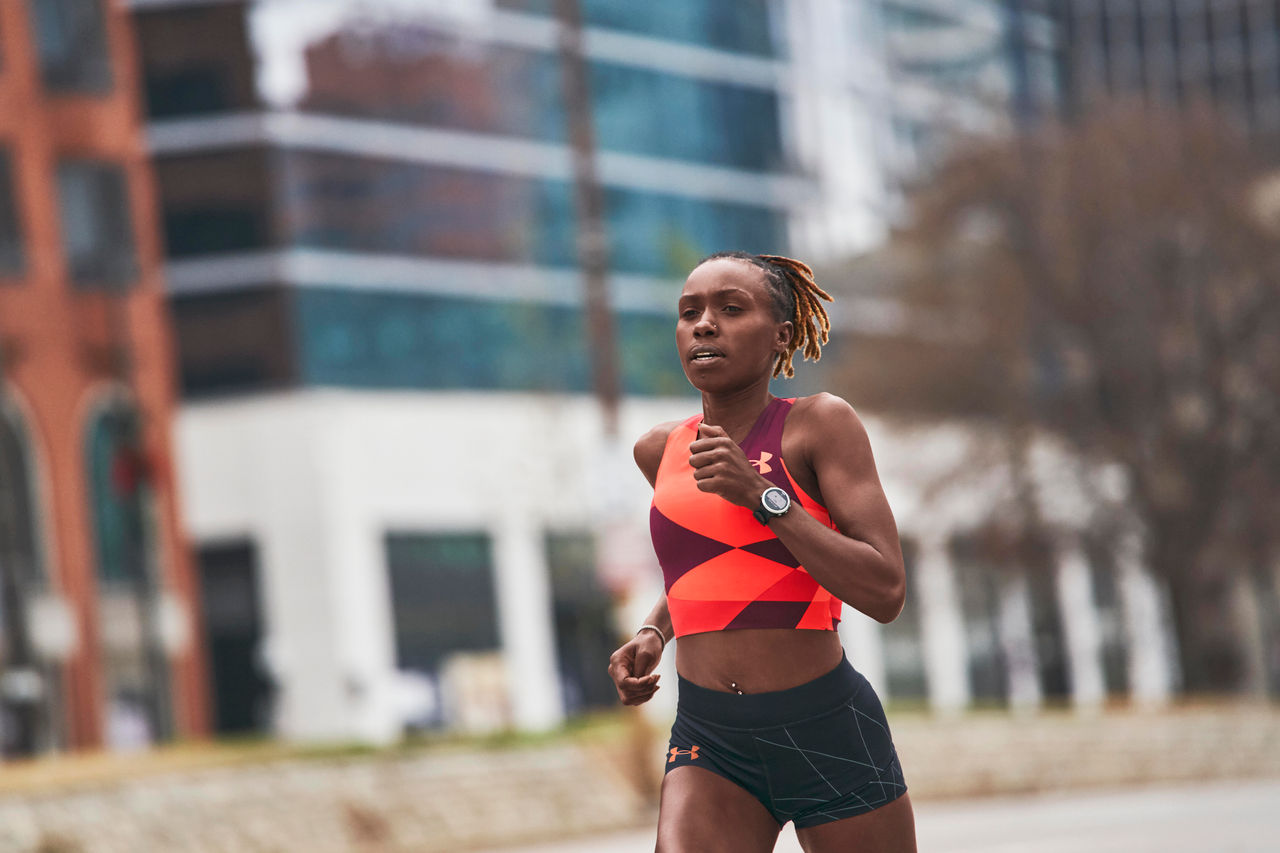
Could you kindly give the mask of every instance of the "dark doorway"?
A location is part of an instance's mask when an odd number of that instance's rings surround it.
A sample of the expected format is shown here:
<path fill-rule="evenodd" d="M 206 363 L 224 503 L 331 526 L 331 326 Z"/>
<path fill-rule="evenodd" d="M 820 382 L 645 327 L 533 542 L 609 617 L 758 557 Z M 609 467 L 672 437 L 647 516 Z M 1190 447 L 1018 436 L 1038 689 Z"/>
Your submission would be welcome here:
<path fill-rule="evenodd" d="M 385 540 L 394 624 L 396 666 L 404 677 L 422 680 L 436 699 L 404 718 L 407 730 L 430 729 L 458 722 L 457 715 L 470 713 L 464 706 L 469 700 L 450 694 L 449 660 L 459 654 L 497 652 L 500 648 L 492 546 L 489 536 L 483 533 L 425 533 L 389 532 Z"/>
<path fill-rule="evenodd" d="M 899 707 L 924 704 L 927 700 L 927 681 L 922 638 L 918 573 L 918 548 L 913 540 L 903 538 L 901 545 L 905 563 L 908 588 L 906 603 L 899 617 L 883 627 L 882 633 L 888 701 Z"/>
<path fill-rule="evenodd" d="M 263 671 L 260 649 L 262 629 L 257 553 L 252 542 L 241 540 L 203 546 L 198 549 L 202 612 L 206 646 L 208 650 L 214 703 L 214 728 L 218 734 L 243 734 L 269 731 L 270 726 L 271 683 Z"/>
<path fill-rule="evenodd" d="M 1066 702 L 1071 694 L 1071 687 L 1065 635 L 1062 623 L 1054 572 L 1050 566 L 1035 566 L 1027 574 L 1030 597 L 1032 624 L 1042 693 L 1049 702 Z"/>
<path fill-rule="evenodd" d="M 547 557 L 552 585 L 557 661 L 565 710 L 570 715 L 596 708 L 615 708 L 618 702 L 616 690 L 607 672 L 609 656 L 621 643 L 613 624 L 613 603 L 607 591 L 597 578 L 595 539 L 589 532 L 553 532 L 546 536 Z"/>
<path fill-rule="evenodd" d="M 969 682 L 975 704 L 1003 706 L 1008 704 L 1008 685 L 1007 664 L 999 630 L 1000 588 L 1001 578 L 996 568 L 982 553 L 980 541 L 974 535 L 957 536 L 952 543 L 953 562 L 964 622 Z"/>

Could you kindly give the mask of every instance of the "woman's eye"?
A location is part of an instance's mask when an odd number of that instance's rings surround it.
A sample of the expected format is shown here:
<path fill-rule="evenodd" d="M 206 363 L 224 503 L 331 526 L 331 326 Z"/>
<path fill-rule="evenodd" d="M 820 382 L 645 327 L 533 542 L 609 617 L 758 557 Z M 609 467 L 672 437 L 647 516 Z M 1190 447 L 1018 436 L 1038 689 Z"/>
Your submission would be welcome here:
<path fill-rule="evenodd" d="M 731 304 L 724 306 L 723 310 L 728 313 L 736 313 L 742 310 L 739 306 Z"/>
<path fill-rule="evenodd" d="M 692 319 L 696 317 L 698 312 L 693 309 L 687 309 L 682 311 L 680 315 L 682 319 Z"/>

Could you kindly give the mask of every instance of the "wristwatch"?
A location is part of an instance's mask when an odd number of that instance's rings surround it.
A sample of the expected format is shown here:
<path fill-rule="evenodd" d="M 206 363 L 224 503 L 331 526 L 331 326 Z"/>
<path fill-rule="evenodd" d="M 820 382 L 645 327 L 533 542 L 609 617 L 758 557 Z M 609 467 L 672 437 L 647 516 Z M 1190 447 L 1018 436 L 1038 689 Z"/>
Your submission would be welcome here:
<path fill-rule="evenodd" d="M 774 486 L 765 490 L 761 497 L 761 507 L 753 510 L 753 515 L 760 524 L 765 525 L 772 519 L 786 514 L 791 506 L 791 499 L 787 492 L 781 488 Z"/>

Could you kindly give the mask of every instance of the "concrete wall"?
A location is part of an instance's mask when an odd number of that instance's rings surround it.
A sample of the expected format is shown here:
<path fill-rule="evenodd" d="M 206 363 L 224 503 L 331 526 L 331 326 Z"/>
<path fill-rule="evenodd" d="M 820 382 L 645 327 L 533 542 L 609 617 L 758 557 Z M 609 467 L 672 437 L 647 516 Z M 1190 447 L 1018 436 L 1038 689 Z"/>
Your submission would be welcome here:
<path fill-rule="evenodd" d="M 508 749 L 443 749 L 352 758 L 315 758 L 145 773 L 134 763 L 122 763 L 119 775 L 102 774 L 94 781 L 58 782 L 55 770 L 9 771 L 0 796 L 0 851 L 80 853 L 222 853 L 266 853 L 301 850 L 323 853 L 460 850 L 655 824 L 655 812 L 626 771 L 632 748 L 621 728 L 615 736 Z M 1166 782 L 1280 776 L 1280 712 L 1262 705 L 1249 707 L 1199 707 L 1161 713 L 1045 714 L 1017 719 L 990 713 L 951 719 L 889 713 L 908 784 L 914 800 Z M 658 772 L 665 740 L 657 740 L 648 752 Z"/>

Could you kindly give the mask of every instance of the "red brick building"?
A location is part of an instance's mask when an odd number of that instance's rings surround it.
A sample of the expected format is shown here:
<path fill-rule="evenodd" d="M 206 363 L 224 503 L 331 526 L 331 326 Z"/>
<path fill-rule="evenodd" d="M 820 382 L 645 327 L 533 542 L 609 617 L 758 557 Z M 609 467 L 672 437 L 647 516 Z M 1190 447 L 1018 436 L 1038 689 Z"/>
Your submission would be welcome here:
<path fill-rule="evenodd" d="M 118 0 L 6 0 L 0 3 L 0 744 L 7 755 L 157 741 L 207 732 L 207 703 L 191 559 L 179 522 L 171 464 L 170 423 L 174 407 L 173 349 L 161 278 L 162 250 L 137 95 L 136 49 L 126 10 Z"/>

